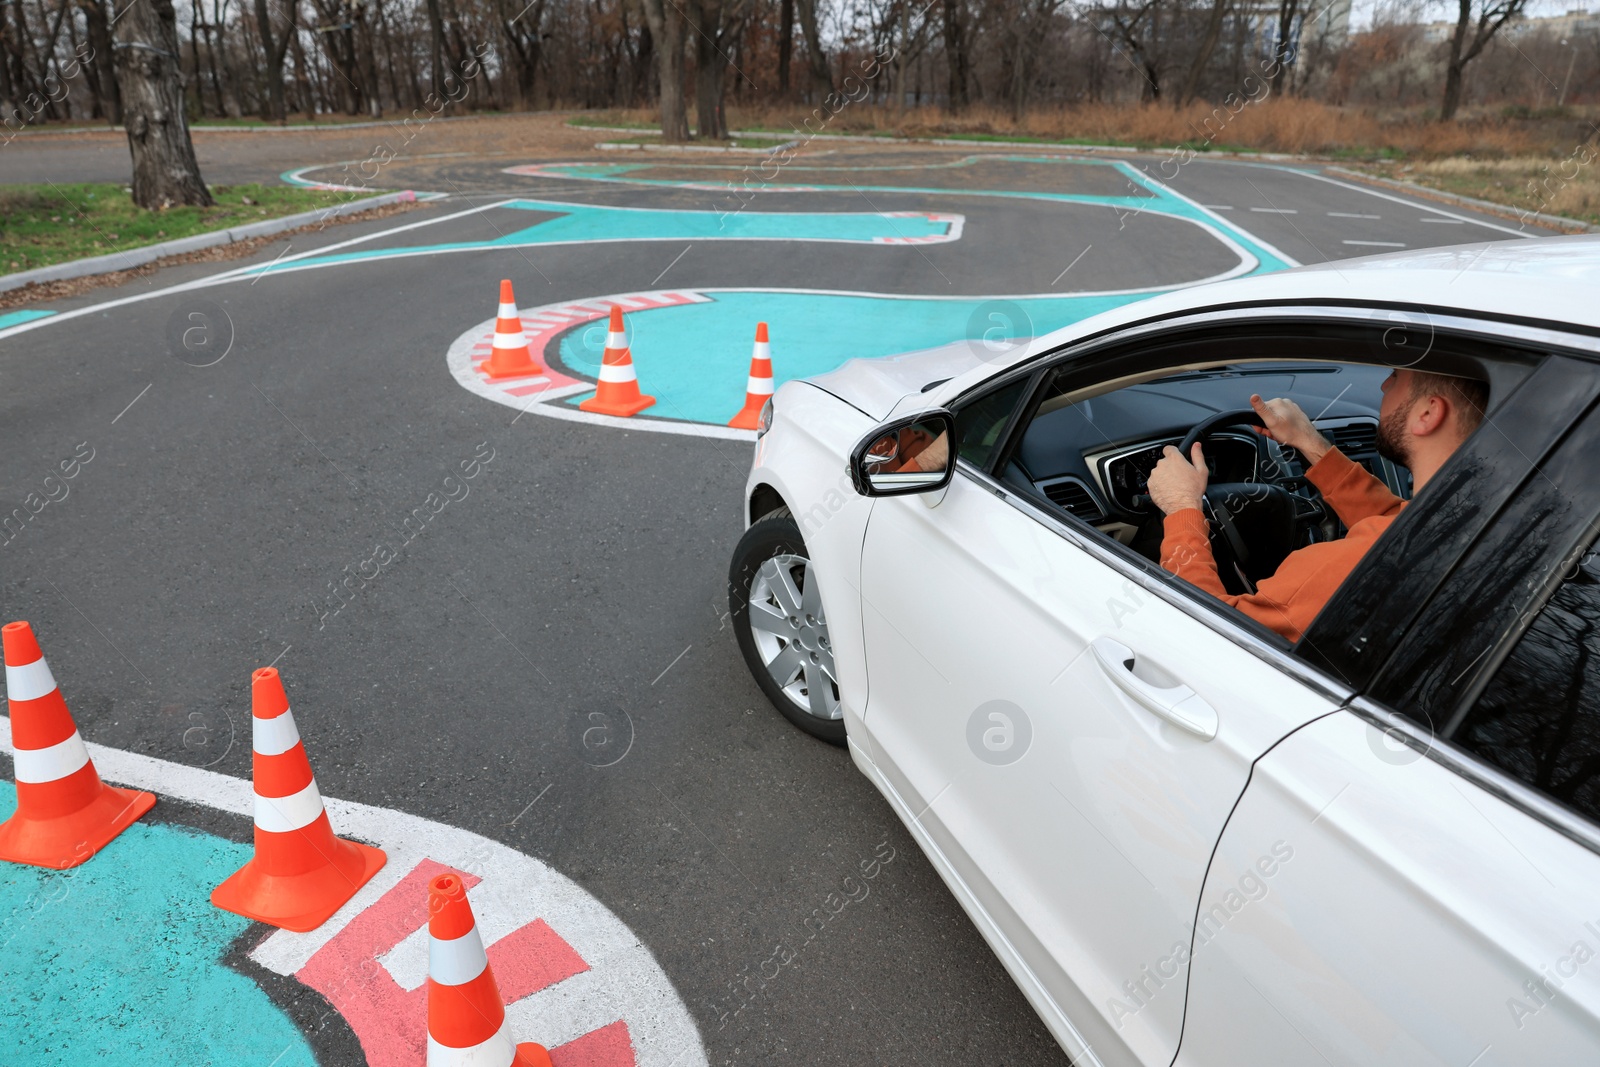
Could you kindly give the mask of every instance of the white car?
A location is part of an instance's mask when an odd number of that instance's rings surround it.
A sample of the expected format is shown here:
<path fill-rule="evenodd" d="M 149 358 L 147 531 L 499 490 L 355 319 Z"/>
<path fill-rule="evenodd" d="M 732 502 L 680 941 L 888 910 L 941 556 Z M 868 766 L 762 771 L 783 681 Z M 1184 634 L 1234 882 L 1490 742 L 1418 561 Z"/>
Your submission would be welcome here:
<path fill-rule="evenodd" d="M 742 650 L 763 690 L 793 723 L 841 744 L 886 797 L 1066 1052 L 1079 1064 L 1241 1067 L 1311 1064 L 1479 1067 L 1600 1063 L 1600 408 L 1600 237 L 1565 237 L 1403 253 L 1188 289 L 1124 307 L 1003 352 L 974 342 L 868 362 L 781 387 L 765 415 L 746 494 L 747 529 L 731 565 L 730 601 Z M 1291 548 L 1343 532 L 1304 477 L 1297 455 L 1249 429 L 1249 394 L 1295 398 L 1342 450 L 1409 497 L 1409 473 L 1374 454 L 1379 383 L 1397 365 L 1478 378 L 1490 385 L 1488 419 L 1404 510 L 1295 644 L 1159 568 L 1160 522 L 1141 490 L 1160 447 L 1198 431 L 1215 466 L 1208 500 L 1236 513 L 1235 533 L 1215 541 L 1230 589 L 1269 573 Z M 1240 498 L 1272 501 L 1254 525 L 1238 519 Z M 960 460 L 933 461 L 941 434 Z"/>

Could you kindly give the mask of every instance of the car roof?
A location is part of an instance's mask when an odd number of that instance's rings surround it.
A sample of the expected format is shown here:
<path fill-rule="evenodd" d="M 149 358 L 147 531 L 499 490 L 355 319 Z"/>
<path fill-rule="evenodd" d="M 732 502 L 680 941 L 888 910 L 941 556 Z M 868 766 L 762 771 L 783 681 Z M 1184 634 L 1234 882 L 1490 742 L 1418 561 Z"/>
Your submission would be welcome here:
<path fill-rule="evenodd" d="M 1014 365 L 1076 339 L 1132 323 L 1228 305 L 1324 302 L 1405 309 L 1409 317 L 1427 311 L 1506 319 L 1539 320 L 1574 327 L 1586 332 L 1600 332 L 1600 234 L 1504 240 L 1433 248 L 1336 261 L 1177 290 L 1119 307 L 1036 338 L 1003 359 L 988 363 L 991 373 L 998 363 Z"/>

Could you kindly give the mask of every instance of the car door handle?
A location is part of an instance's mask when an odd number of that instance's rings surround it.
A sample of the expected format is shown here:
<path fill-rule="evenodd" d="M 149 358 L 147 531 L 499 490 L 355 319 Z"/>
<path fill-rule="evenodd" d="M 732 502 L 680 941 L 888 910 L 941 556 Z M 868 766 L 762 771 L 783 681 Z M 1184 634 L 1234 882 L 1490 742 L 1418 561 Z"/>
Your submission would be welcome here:
<path fill-rule="evenodd" d="M 1160 718 L 1205 740 L 1214 739 L 1218 729 L 1218 717 L 1214 708 L 1186 684 L 1167 688 L 1157 686 L 1136 676 L 1133 671 L 1136 654 L 1128 647 L 1107 637 L 1094 639 L 1091 646 L 1101 669 L 1123 692 Z"/>

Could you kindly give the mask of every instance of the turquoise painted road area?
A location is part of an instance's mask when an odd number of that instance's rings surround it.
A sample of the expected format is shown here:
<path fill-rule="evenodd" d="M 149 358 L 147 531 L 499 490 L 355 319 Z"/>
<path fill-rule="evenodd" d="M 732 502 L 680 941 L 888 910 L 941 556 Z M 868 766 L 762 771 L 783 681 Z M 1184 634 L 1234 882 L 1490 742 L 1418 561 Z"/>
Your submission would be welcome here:
<path fill-rule="evenodd" d="M 250 921 L 215 908 L 209 902 L 210 889 L 249 858 L 250 847 L 186 828 L 138 822 L 82 867 L 60 872 L 0 863 L 0 973 L 5 979 L 0 1002 L 0 1062 L 10 1065 L 93 1064 L 109 1067 L 152 1067 L 156 1065 L 255 1065 L 262 1067 L 315 1067 L 315 1056 L 295 1025 L 252 980 L 224 965 L 221 958 Z M 0 781 L 0 820 L 15 810 L 15 786 Z"/>
<path fill-rule="evenodd" d="M 665 240 L 796 240 L 869 244 L 908 239 L 940 239 L 949 234 L 951 223 L 916 215 L 893 216 L 883 213 L 788 213 L 700 211 L 609 207 L 520 199 L 496 205 L 498 209 L 556 214 L 490 240 L 360 250 L 270 264 L 253 273 L 410 255 L 471 251 L 579 242 Z"/>
<path fill-rule="evenodd" d="M 784 191 L 871 193 L 916 193 L 948 197 L 985 197 L 1034 200 L 1114 208 L 1125 217 L 1152 214 L 1186 219 L 1206 227 L 1248 251 L 1258 262 L 1250 274 L 1286 269 L 1290 264 L 1223 218 L 1178 195 L 1129 163 L 1061 156 L 1033 155 L 1003 155 L 975 156 L 942 164 L 919 164 L 909 170 L 953 169 L 990 161 L 1079 167 L 1088 166 L 1115 168 L 1126 180 L 1128 195 L 1115 196 L 1038 191 L 970 189 L 934 186 L 861 184 L 833 184 L 790 180 L 791 173 L 810 170 L 835 173 L 853 168 L 785 167 L 780 188 Z M 682 181 L 638 177 L 635 173 L 652 169 L 655 164 L 630 164 L 573 163 L 540 165 L 538 171 L 542 175 L 591 181 L 679 188 L 689 184 Z M 728 181 L 716 182 L 709 179 L 706 183 L 691 183 L 700 188 L 726 188 L 739 204 L 742 184 Z M 674 164 L 675 170 L 705 169 L 708 173 L 726 173 L 726 169 L 710 165 Z M 750 188 L 759 192 L 761 181 L 751 181 Z M 874 165 L 873 171 L 901 169 Z"/>
<path fill-rule="evenodd" d="M 50 316 L 56 313 L 52 311 L 36 310 L 21 310 L 8 313 L 0 313 L 0 330 Z"/>
<path fill-rule="evenodd" d="M 1014 342 L 1139 299 L 1146 294 L 1067 296 L 1014 301 L 1010 300 L 906 298 L 787 292 L 736 291 L 705 293 L 711 301 L 654 309 L 627 316 L 630 350 L 643 391 L 658 398 L 646 415 L 724 425 L 743 404 L 756 322 L 768 322 L 775 383 L 833 370 L 848 358 L 903 353 L 968 338 L 979 356 L 1004 354 Z M 570 370 L 586 377 L 597 377 L 605 341 L 604 322 L 567 333 L 560 341 L 560 360 Z M 569 404 L 586 399 L 586 394 L 569 398 Z"/>

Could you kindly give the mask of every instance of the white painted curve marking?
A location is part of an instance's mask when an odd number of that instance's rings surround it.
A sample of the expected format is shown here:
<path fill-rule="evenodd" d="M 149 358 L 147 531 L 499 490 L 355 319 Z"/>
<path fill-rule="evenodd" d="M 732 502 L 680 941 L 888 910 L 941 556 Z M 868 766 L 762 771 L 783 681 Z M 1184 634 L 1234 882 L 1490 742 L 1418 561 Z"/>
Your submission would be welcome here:
<path fill-rule="evenodd" d="M 534 919 L 543 919 L 589 965 L 589 969 L 506 1007 L 507 1021 L 519 1040 L 536 1040 L 548 1047 L 557 1047 L 618 1019 L 627 1023 L 638 1067 L 710 1067 L 695 1021 L 653 955 L 619 917 L 574 882 L 541 861 L 483 836 L 403 812 L 329 797 L 325 803 L 337 834 L 377 844 L 389 854 L 386 866 L 320 928 L 307 934 L 277 930 L 249 954 L 254 961 L 281 975 L 292 976 L 357 915 L 371 905 L 426 858 L 482 878 L 470 894 L 480 935 L 490 945 Z M 253 813 L 252 783 L 203 769 L 89 743 L 87 747 L 102 779 L 247 817 Z M 12 746 L 10 718 L 0 715 L 0 746 Z M 426 942 L 422 943 L 422 970 L 426 973 Z"/>

